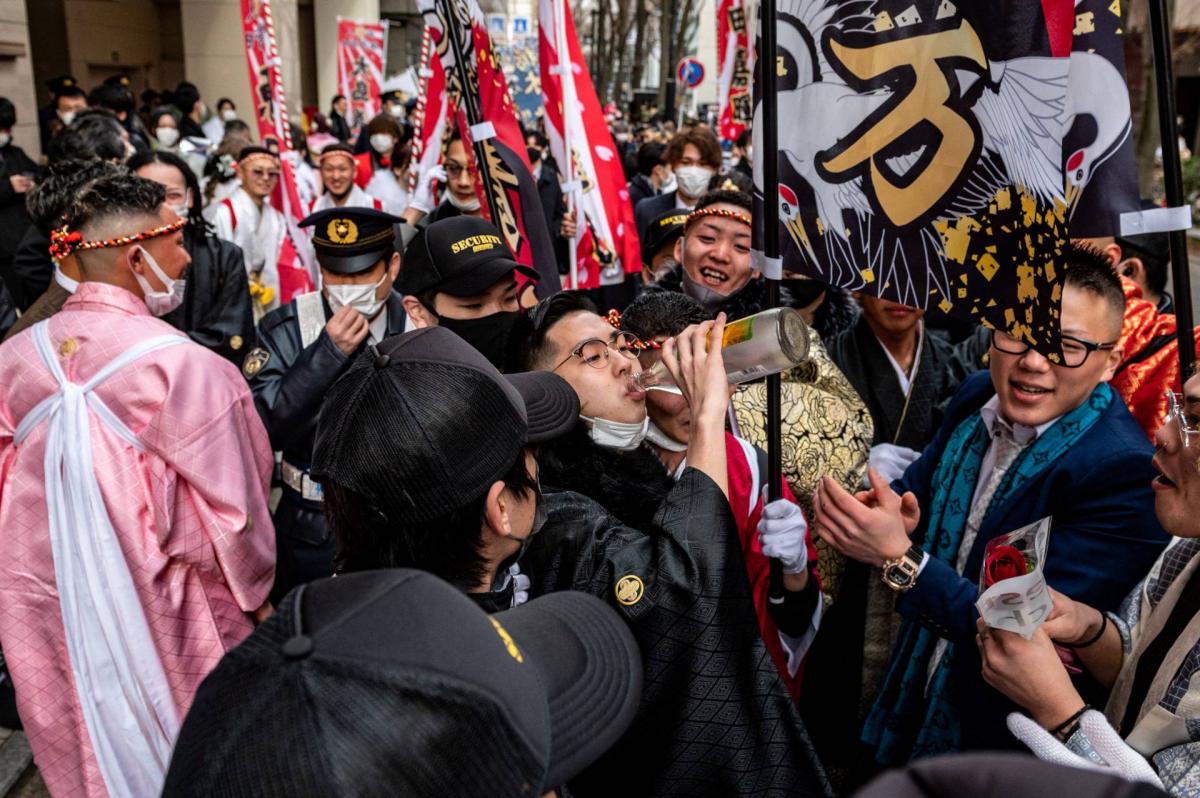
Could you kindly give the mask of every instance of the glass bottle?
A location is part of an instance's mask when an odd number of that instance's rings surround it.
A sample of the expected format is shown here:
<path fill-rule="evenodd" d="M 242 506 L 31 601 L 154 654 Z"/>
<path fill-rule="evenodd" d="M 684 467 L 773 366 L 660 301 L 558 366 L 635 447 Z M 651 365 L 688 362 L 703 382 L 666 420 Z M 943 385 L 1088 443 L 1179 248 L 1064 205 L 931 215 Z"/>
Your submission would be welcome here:
<path fill-rule="evenodd" d="M 736 385 L 782 372 L 799 364 L 808 357 L 809 345 L 808 328 L 800 313 L 793 308 L 773 308 L 726 324 L 723 336 L 722 355 L 729 382 Z M 651 367 L 631 377 L 631 381 L 638 390 L 658 390 L 680 393 L 664 362 L 660 360 Z"/>

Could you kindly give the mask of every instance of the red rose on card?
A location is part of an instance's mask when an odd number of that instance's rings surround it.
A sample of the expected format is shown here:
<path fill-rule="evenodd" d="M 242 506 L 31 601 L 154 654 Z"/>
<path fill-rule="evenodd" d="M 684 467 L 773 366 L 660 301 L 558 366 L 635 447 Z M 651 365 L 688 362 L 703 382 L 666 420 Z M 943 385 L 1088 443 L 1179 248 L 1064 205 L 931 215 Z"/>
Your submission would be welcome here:
<path fill-rule="evenodd" d="M 987 554 L 984 562 L 985 584 L 989 587 L 1002 580 L 1024 575 L 1028 573 L 1030 569 L 1024 556 L 1017 548 L 1009 545 L 994 546 Z"/>

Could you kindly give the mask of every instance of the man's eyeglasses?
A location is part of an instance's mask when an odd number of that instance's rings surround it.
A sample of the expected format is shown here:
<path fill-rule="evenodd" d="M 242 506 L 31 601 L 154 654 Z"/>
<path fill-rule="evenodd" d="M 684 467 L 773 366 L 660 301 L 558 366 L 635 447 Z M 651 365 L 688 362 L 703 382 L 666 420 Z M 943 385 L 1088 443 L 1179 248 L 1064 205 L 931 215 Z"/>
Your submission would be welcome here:
<path fill-rule="evenodd" d="M 1200 418 L 1185 412 L 1186 402 L 1181 393 L 1167 391 L 1166 395 L 1168 403 L 1167 419 L 1174 419 L 1178 428 L 1182 444 L 1186 450 L 1200 435 Z"/>
<path fill-rule="evenodd" d="M 1063 361 L 1060 365 L 1070 368 L 1077 368 L 1083 365 L 1091 353 L 1098 350 L 1103 351 L 1109 351 L 1115 348 L 1117 342 L 1099 343 L 1089 341 L 1072 336 L 1064 335 L 1061 338 L 1061 348 L 1063 356 Z M 991 330 L 991 345 L 1001 352 L 1014 355 L 1023 355 L 1032 348 L 1029 343 L 1015 338 L 1004 332 L 996 330 Z"/>
<path fill-rule="evenodd" d="M 638 339 L 633 333 L 618 331 L 608 342 L 601 339 L 589 339 L 580 344 L 564 359 L 553 368 L 554 372 L 573 358 L 579 358 L 590 367 L 598 369 L 604 368 L 607 364 L 610 350 L 614 350 L 621 355 L 631 360 L 636 360 L 641 350 Z"/>

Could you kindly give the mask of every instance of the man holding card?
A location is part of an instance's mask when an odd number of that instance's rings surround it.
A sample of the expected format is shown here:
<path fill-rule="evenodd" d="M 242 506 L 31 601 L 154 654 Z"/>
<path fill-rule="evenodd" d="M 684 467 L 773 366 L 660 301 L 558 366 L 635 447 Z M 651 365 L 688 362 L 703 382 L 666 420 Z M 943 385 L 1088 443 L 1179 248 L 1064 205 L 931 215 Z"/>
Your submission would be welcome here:
<path fill-rule="evenodd" d="M 1124 295 L 1106 262 L 1090 250 L 1069 248 L 1063 256 L 1062 359 L 1056 364 L 1007 333 L 992 332 L 989 371 L 966 380 L 947 409 L 943 426 L 920 458 L 891 486 L 872 471 L 871 490 L 852 496 L 829 479 L 823 479 L 815 500 L 818 534 L 843 554 L 882 570 L 883 582 L 898 593 L 897 609 L 906 619 L 894 644 L 884 684 L 866 721 L 862 737 L 878 764 L 899 765 L 911 759 L 959 750 L 1012 748 L 1018 745 L 1003 723 L 1013 704 L 983 683 L 975 641 L 979 582 L 984 546 L 993 539 L 1049 516 L 1053 520 L 1043 572 L 1050 586 L 1103 609 L 1113 609 L 1156 558 L 1168 539 L 1151 514 L 1152 449 L 1122 402 L 1106 384 L 1120 361 Z"/>

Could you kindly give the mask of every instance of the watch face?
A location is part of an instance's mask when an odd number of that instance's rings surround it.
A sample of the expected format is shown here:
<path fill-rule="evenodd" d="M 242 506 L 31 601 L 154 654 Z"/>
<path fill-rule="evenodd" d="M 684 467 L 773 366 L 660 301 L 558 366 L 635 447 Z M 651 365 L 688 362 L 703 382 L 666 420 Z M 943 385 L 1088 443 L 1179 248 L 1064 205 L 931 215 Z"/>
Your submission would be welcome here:
<path fill-rule="evenodd" d="M 888 570 L 887 575 L 888 581 L 892 584 L 898 587 L 906 587 L 911 581 L 911 575 L 906 571 L 900 567 L 894 567 Z"/>

